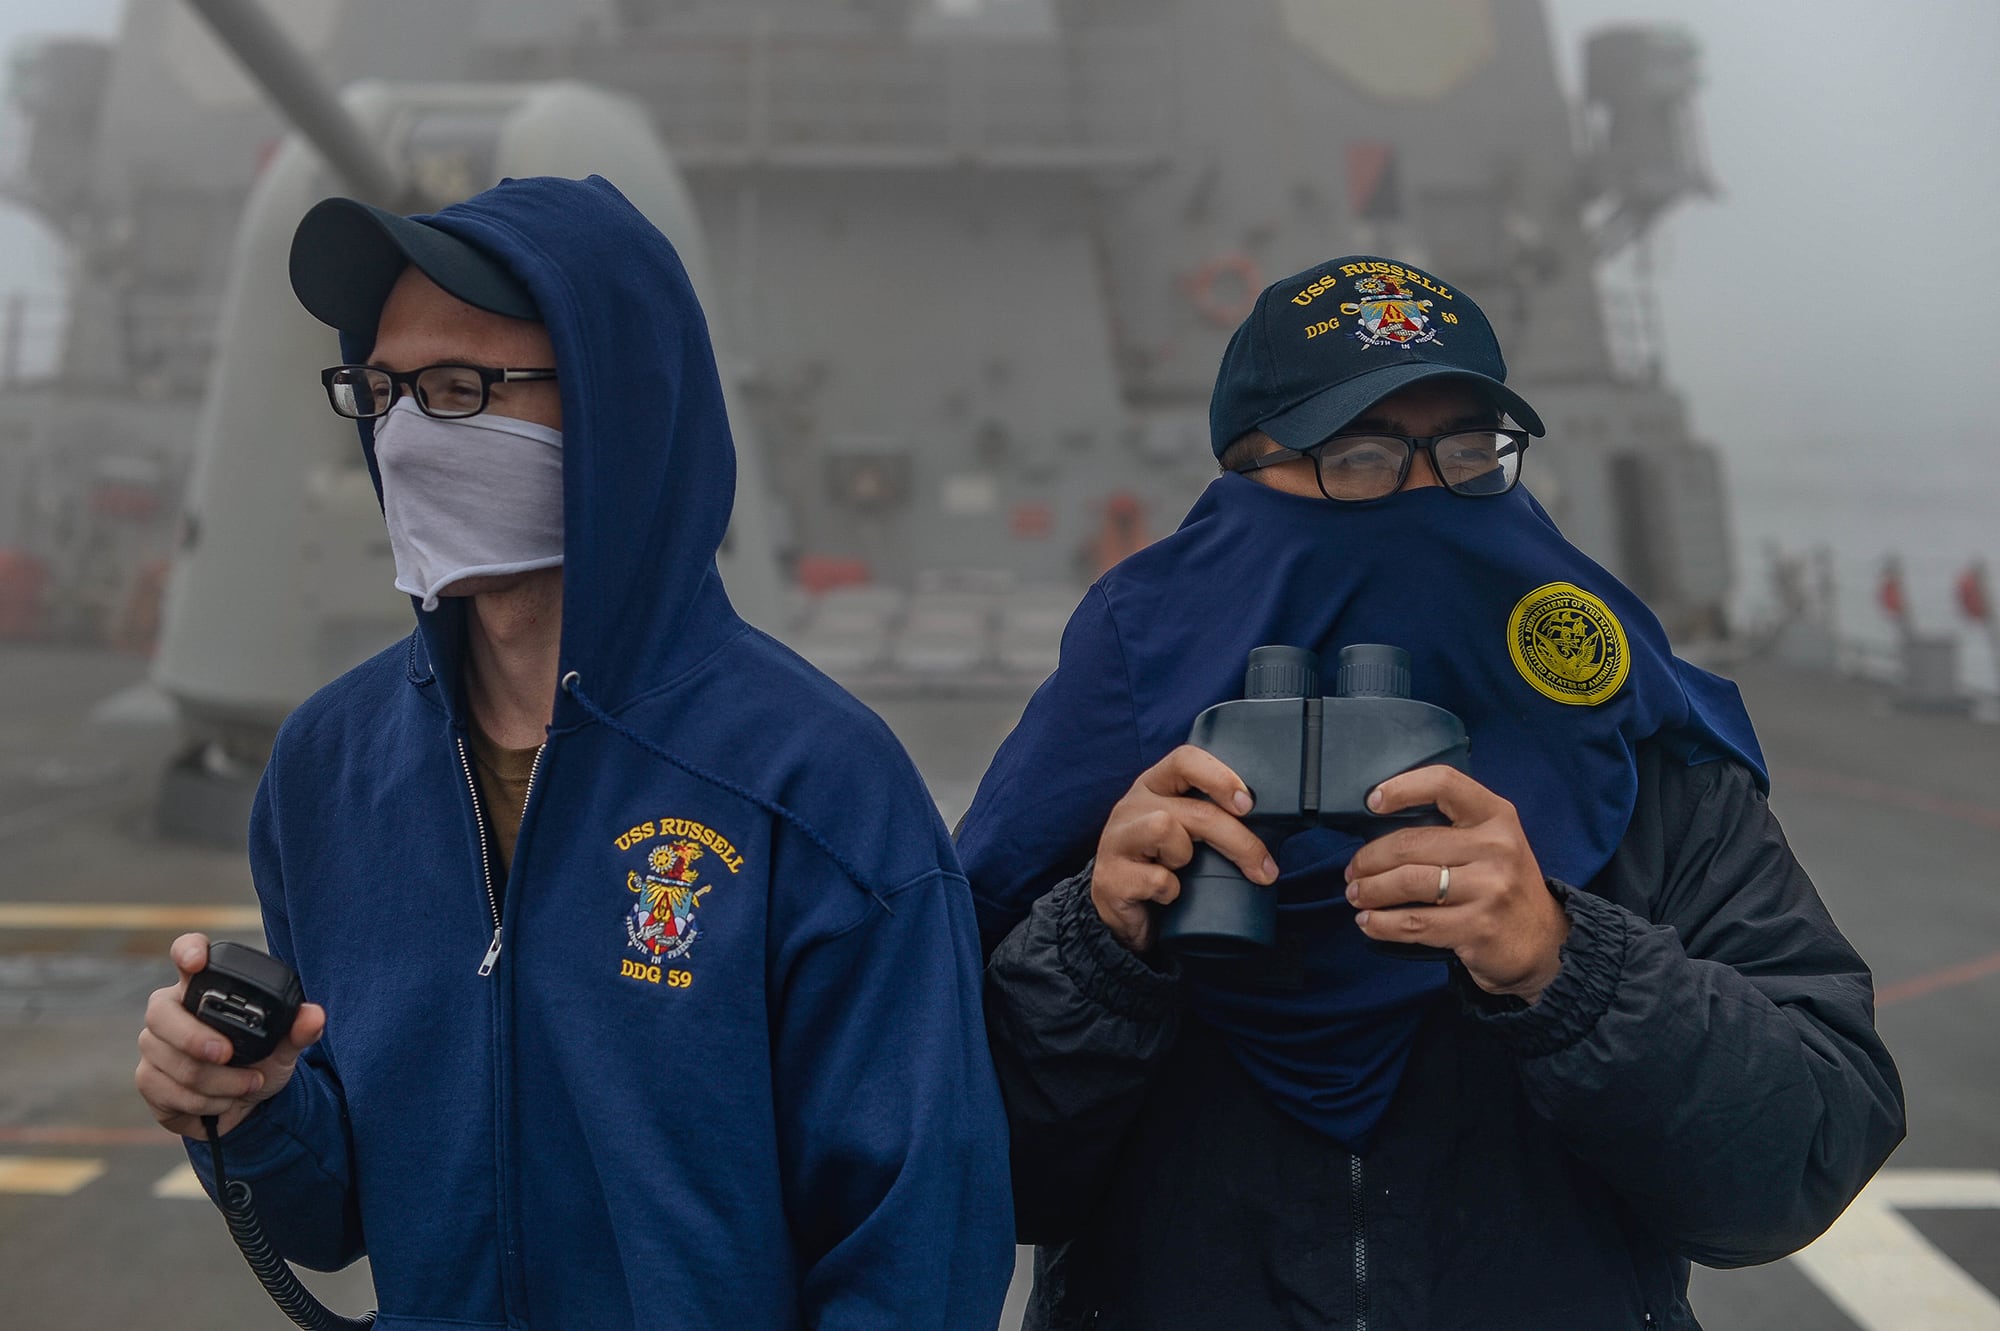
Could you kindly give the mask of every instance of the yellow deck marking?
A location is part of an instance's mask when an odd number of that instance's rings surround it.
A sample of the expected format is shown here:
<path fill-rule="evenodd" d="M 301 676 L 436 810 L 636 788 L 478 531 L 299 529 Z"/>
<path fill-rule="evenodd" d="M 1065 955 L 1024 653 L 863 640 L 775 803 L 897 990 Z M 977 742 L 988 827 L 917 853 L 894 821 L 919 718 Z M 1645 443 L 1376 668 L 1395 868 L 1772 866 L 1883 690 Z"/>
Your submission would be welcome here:
<path fill-rule="evenodd" d="M 30 903 L 0 903 L 0 929 L 93 929 L 110 928 L 180 930 L 253 930 L 261 927 L 261 913 L 254 907 L 201 905 L 155 906 L 132 904 L 72 904 Z"/>
<path fill-rule="evenodd" d="M 183 1163 L 157 1181 L 152 1188 L 152 1195 L 157 1198 L 176 1199 L 196 1199 L 207 1200 L 207 1195 L 190 1164 Z"/>
<path fill-rule="evenodd" d="M 105 1172 L 104 1161 L 96 1159 L 70 1159 L 0 1156 L 0 1193 L 70 1196 Z"/>

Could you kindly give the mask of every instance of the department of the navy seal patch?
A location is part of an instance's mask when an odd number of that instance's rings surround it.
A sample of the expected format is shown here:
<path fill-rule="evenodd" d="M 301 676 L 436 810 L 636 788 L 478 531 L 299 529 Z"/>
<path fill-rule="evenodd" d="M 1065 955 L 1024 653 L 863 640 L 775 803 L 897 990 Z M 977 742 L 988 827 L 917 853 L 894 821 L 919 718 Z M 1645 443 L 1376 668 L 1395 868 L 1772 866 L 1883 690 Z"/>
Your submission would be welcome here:
<path fill-rule="evenodd" d="M 1557 581 L 1534 589 L 1517 603 L 1508 622 L 1508 645 L 1513 662 L 1524 679 L 1544 696 L 1567 705 L 1596 705 L 1614 696 L 1626 680 L 1630 664 L 1630 645 L 1621 624 L 1602 600 L 1572 584 Z"/>

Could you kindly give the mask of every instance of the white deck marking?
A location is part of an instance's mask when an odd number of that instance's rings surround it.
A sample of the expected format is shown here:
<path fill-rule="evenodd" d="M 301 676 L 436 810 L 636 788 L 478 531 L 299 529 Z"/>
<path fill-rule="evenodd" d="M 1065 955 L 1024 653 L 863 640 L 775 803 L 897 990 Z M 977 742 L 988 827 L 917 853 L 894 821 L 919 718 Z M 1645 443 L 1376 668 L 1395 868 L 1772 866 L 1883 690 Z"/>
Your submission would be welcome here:
<path fill-rule="evenodd" d="M 208 1200 L 207 1195 L 190 1164 L 183 1163 L 157 1181 L 150 1190 L 155 1198 L 175 1199 L 193 1199 Z"/>
<path fill-rule="evenodd" d="M 0 1156 L 0 1193 L 70 1196 L 104 1173 L 105 1165 L 101 1159 L 71 1159 L 36 1157 Z"/>
<path fill-rule="evenodd" d="M 1904 1209 L 2000 1209 L 2000 1170 L 1892 1170 L 1878 1174 L 1827 1233 L 1793 1258 L 1809 1276 L 1863 1331 L 2000 1331 L 2000 1300 L 1929 1243 L 1898 1211 Z"/>

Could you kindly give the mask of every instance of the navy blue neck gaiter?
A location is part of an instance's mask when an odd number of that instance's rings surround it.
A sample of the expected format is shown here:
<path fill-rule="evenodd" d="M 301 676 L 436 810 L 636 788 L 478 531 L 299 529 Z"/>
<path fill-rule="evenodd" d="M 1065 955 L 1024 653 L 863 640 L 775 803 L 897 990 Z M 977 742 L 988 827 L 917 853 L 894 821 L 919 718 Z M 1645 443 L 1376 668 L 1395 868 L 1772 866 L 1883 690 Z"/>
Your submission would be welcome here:
<path fill-rule="evenodd" d="M 957 840 L 990 940 L 1020 920 L 1036 898 L 1089 859 L 1111 807 L 1143 770 L 1182 742 L 1200 710 L 1239 695 L 1247 652 L 1266 643 L 1313 648 L 1327 663 L 1348 643 L 1386 642 L 1411 652 L 1414 697 L 1454 711 L 1469 727 L 1472 776 L 1514 803 L 1545 875 L 1584 885 L 1606 864 L 1628 826 L 1637 790 L 1636 745 L 1651 739 L 1687 763 L 1728 757 L 1763 775 L 1761 753 L 1733 685 L 1674 658 L 1658 620 L 1628 589 L 1566 541 L 1526 492 L 1473 500 L 1428 487 L 1359 508 L 1291 495 L 1232 473 L 1213 482 L 1176 533 L 1121 563 L 1092 588 L 1065 632 L 1061 662 L 994 759 Z M 1420 1017 L 1447 975 L 1443 964 L 1381 957 L 1367 946 L 1344 899 L 1343 868 L 1357 843 L 1332 831 L 1310 831 L 1272 848 L 1281 868 L 1280 963 L 1254 981 L 1241 966 L 1187 965 L 1192 1010 L 1221 1033 L 1244 1068 L 1283 1110 L 1351 1147 L 1363 1148 L 1396 1088 Z"/>

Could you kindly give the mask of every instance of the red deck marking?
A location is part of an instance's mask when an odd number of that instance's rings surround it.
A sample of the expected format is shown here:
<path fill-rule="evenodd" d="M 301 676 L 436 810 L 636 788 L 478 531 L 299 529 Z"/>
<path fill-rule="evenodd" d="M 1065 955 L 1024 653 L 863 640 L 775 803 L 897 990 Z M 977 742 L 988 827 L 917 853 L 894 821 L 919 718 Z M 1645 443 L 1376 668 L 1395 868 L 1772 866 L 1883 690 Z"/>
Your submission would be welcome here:
<path fill-rule="evenodd" d="M 0 1145 L 44 1145 L 67 1146 L 124 1145 L 178 1145 L 182 1139 L 162 1128 L 100 1128 L 73 1126 L 44 1125 L 38 1126 L 0 1125 Z"/>
<path fill-rule="evenodd" d="M 2000 972 L 2000 951 L 1983 958 L 1941 969 L 1884 986 L 1877 991 L 1877 1007 L 1888 1006 L 1982 979 Z"/>
<path fill-rule="evenodd" d="M 1973 804 L 1851 776 L 1809 768 L 1780 766 L 1772 769 L 1776 785 L 1790 784 L 1826 793 L 1954 819 L 1992 830 L 2000 830 L 2000 807 Z"/>

